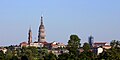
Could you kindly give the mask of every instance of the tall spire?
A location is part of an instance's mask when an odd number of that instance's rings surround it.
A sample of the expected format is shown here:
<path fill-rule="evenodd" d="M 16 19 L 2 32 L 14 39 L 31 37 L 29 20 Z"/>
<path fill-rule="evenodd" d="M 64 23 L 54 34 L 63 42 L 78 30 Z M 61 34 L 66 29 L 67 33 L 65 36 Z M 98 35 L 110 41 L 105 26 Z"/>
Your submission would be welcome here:
<path fill-rule="evenodd" d="M 43 25 L 43 17 L 41 15 L 41 25 Z"/>
<path fill-rule="evenodd" d="M 33 31 L 31 29 L 31 25 L 29 28 L 29 32 Z"/>
<path fill-rule="evenodd" d="M 29 46 L 31 42 L 32 44 L 32 33 L 31 26 L 30 26 L 28 34 L 28 42 Z"/>
<path fill-rule="evenodd" d="M 41 23 L 39 27 L 38 38 L 38 42 L 46 42 L 46 38 L 45 29 L 43 22 L 43 17 L 41 15 Z"/>

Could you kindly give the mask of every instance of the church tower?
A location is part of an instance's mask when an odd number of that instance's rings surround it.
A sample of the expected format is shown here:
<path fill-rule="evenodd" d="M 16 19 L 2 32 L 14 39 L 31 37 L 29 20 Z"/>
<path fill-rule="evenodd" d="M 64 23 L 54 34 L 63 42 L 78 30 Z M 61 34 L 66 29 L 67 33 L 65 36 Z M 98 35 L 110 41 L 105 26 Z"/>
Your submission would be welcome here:
<path fill-rule="evenodd" d="M 41 23 L 39 27 L 38 38 L 38 42 L 46 42 L 46 38 L 45 29 L 43 22 L 43 17 L 41 15 Z"/>
<path fill-rule="evenodd" d="M 94 37 L 90 36 L 88 39 L 88 41 L 91 49 L 92 48 L 93 48 L 94 41 Z"/>
<path fill-rule="evenodd" d="M 32 31 L 30 26 L 28 34 L 28 44 L 30 45 L 31 42 L 32 44 Z"/>

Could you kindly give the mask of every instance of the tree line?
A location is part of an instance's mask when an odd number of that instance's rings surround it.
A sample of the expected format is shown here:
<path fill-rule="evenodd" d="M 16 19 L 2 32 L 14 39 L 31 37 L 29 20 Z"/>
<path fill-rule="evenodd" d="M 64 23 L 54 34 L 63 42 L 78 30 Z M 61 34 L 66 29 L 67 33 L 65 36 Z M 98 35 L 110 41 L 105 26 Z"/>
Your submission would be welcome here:
<path fill-rule="evenodd" d="M 91 50 L 89 43 L 84 43 L 82 47 L 81 46 L 81 42 L 80 44 L 81 39 L 76 35 L 71 35 L 69 40 L 68 41 L 67 47 L 63 49 L 67 49 L 69 51 L 68 53 L 64 53 L 57 55 L 53 54 L 55 53 L 50 52 L 49 53 L 47 48 L 32 47 L 28 46 L 30 47 L 25 47 L 14 49 L 16 48 L 12 46 L 6 47 L 7 49 L 7 51 L 4 55 L 3 51 L 0 51 L 0 60 L 120 60 L 120 41 L 116 40 L 112 40 L 110 43 L 110 44 L 112 47 L 111 49 L 105 50 L 101 53 L 102 54 L 97 55 L 92 51 Z M 81 52 L 79 51 L 80 47 L 81 48 L 85 51 Z"/>

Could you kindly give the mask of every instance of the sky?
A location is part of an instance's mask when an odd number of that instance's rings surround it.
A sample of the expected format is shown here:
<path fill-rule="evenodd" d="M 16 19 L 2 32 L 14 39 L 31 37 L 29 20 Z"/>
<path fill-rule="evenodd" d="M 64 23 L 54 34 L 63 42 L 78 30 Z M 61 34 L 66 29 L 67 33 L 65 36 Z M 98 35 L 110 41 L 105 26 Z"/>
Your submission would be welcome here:
<path fill-rule="evenodd" d="M 18 45 L 22 42 L 24 41 L 27 42 L 28 40 L 28 31 L 30 26 L 31 26 L 33 35 L 33 42 L 38 40 L 38 30 L 40 23 L 40 17 L 43 16 L 45 28 L 46 30 L 46 36 L 47 42 L 52 42 L 54 41 L 63 43 L 67 44 L 68 41 L 70 36 L 71 35 L 73 34 L 78 35 L 81 40 L 80 43 L 88 42 L 88 38 L 91 34 L 94 38 L 94 42 L 108 42 L 108 43 L 112 40 L 120 40 L 120 0 L 79 0 L 38 0 L 0 0 L 0 46 Z"/>

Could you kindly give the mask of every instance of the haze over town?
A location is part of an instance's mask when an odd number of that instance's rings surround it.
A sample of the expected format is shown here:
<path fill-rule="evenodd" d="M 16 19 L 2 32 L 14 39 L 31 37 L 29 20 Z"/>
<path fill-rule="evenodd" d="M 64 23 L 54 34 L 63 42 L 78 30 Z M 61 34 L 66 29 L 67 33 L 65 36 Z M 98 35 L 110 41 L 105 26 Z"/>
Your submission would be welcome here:
<path fill-rule="evenodd" d="M 82 43 L 88 41 L 88 37 L 91 35 L 93 36 L 95 41 L 109 42 L 112 40 L 120 40 L 120 17 L 120 7 L 119 0 L 114 1 L 110 0 L 102 0 L 98 1 L 92 0 L 81 1 L 83 0 L 77 1 L 79 0 L 74 1 L 70 0 L 60 0 L 48 1 L 38 0 L 34 1 L 30 0 L 22 1 L 24 0 L 19 1 L 15 0 L 10 1 L 8 0 L 4 0 L 6 1 L 1 0 L 0 3 L 0 46 L 10 45 L 19 44 L 20 42 L 27 41 L 28 39 L 28 32 L 30 25 L 32 30 L 33 36 L 33 41 L 37 41 L 38 37 L 38 31 L 40 23 L 40 17 L 43 16 L 44 23 L 46 31 L 46 41 L 51 42 L 53 41 L 62 42 L 66 44 L 67 44 L 70 35 L 73 34 L 77 34 L 80 38 Z"/>

